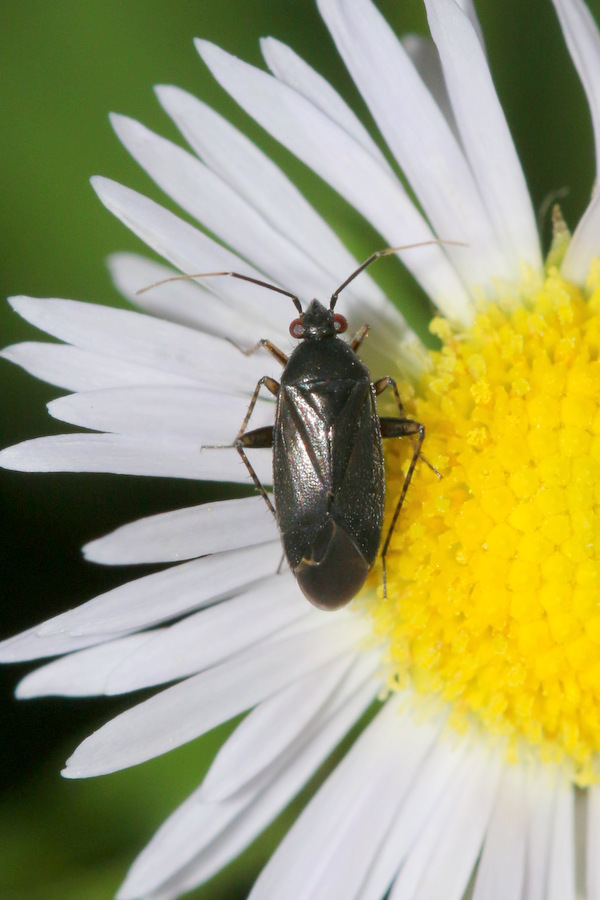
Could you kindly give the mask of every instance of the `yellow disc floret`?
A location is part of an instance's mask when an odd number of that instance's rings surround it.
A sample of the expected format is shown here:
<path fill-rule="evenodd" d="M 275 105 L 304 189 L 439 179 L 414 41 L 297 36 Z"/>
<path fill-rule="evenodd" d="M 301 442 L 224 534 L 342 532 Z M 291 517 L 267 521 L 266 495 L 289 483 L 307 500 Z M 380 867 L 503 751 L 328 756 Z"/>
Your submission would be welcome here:
<path fill-rule="evenodd" d="M 551 270 L 544 284 L 523 297 L 483 307 L 468 333 L 459 333 L 438 319 L 431 326 L 444 343 L 441 351 L 431 353 L 431 366 L 418 388 L 411 414 L 426 426 L 425 458 L 439 470 L 440 480 L 421 462 L 411 484 L 387 556 L 387 595 L 369 603 L 376 631 L 389 639 L 393 685 L 411 683 L 418 693 L 434 695 L 452 705 L 451 721 L 460 729 L 477 720 L 487 733 L 506 737 L 511 747 L 535 746 L 544 759 L 569 760 L 580 783 L 593 779 L 600 742 L 600 279 L 590 285 L 589 299 Z M 399 495 L 410 450 L 404 441 L 387 442 L 389 507 Z"/>

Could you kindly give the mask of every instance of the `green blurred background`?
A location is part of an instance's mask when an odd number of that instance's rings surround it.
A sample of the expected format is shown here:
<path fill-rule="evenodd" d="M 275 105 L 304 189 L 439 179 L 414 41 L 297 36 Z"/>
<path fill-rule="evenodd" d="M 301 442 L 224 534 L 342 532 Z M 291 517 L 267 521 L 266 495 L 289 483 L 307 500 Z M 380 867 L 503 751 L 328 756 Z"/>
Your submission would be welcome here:
<path fill-rule="evenodd" d="M 351 211 L 253 126 L 211 79 L 193 49 L 192 37 L 201 36 L 260 66 L 258 38 L 269 33 L 289 43 L 339 87 L 363 115 L 364 111 L 310 0 L 180 0 L 174 3 L 166 0 L 6 0 L 0 5 L 1 237 L 0 297 L 21 293 L 120 304 L 103 266 L 106 255 L 120 249 L 144 249 L 98 202 L 87 181 L 92 174 L 108 175 L 161 200 L 160 194 L 120 147 L 106 119 L 110 110 L 132 115 L 163 134 L 176 136 L 151 93 L 154 83 L 175 83 L 195 93 L 231 117 L 280 160 L 361 258 L 380 244 Z M 198 783 L 230 725 L 175 753 L 131 771 L 88 782 L 62 781 L 57 773 L 75 744 L 130 701 L 53 699 L 16 704 L 11 691 L 25 667 L 0 670 L 2 736 L 0 740 L 0 896 L 14 900 L 111 898 L 132 859 L 165 816 Z M 78 549 L 84 542 L 138 516 L 193 503 L 212 494 L 194 483 L 88 475 L 25 475 L 1 472 L 0 515 L 0 631 L 7 636 L 139 574 L 140 570 L 116 571 L 83 563 Z M 478 6 L 496 82 L 522 159 L 536 208 L 555 190 L 569 189 L 562 203 L 568 223 L 575 224 L 587 201 L 594 176 L 591 128 L 583 93 L 573 70 L 549 0 L 480 0 Z M 45 403 L 59 393 L 0 360 L 0 446 L 65 429 L 46 415 Z M 244 898 L 290 815 L 270 829 L 266 838 L 194 895 L 200 898 Z M 380 0 L 379 5 L 399 31 L 426 29 L 419 0 Z M 3 344 L 38 336 L 1 301 L 0 334 Z M 600 18 L 600 0 L 593 0 L 592 11 Z"/>

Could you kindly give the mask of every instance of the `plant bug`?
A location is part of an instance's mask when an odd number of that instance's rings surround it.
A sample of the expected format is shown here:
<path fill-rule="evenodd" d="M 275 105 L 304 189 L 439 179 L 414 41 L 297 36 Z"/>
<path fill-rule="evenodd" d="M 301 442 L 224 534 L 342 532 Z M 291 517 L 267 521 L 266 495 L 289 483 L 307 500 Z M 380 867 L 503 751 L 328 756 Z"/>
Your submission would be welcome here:
<path fill-rule="evenodd" d="M 385 486 L 382 438 L 407 437 L 414 438 L 413 453 L 382 549 L 383 589 L 386 596 L 385 556 L 425 438 L 424 425 L 405 417 L 395 380 L 387 375 L 374 382 L 356 353 L 370 330 L 365 324 L 349 343 L 338 337 L 347 330 L 347 319 L 334 311 L 340 292 L 374 261 L 408 247 L 393 247 L 373 253 L 331 295 L 328 308 L 314 298 L 304 311 L 298 297 L 280 287 L 234 272 L 215 272 L 167 279 L 228 276 L 248 281 L 290 297 L 300 315 L 289 326 L 290 335 L 300 341 L 289 357 L 266 338 L 244 353 L 249 354 L 263 346 L 284 368 L 279 382 L 267 375 L 259 379 L 239 431 L 233 443 L 255 484 L 278 523 L 286 558 L 305 597 L 323 610 L 335 610 L 347 604 L 359 592 L 377 556 L 383 525 Z M 251 448 L 273 448 L 273 504 L 245 452 Z M 274 426 L 246 430 L 263 385 L 277 400 Z M 379 417 L 375 398 L 389 387 L 394 391 L 399 417 Z M 409 247 L 443 242 L 429 241 Z"/>

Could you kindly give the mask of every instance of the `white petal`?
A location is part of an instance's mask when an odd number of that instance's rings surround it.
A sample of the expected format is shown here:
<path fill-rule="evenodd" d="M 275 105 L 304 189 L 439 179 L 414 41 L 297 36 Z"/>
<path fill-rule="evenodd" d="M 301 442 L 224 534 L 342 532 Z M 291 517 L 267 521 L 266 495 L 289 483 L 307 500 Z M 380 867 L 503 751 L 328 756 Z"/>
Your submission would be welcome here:
<path fill-rule="evenodd" d="M 594 19 L 585 3 L 580 0 L 552 0 L 560 21 L 564 37 L 586 93 L 592 118 L 596 156 L 596 173 L 600 173 L 600 33 Z"/>
<path fill-rule="evenodd" d="M 483 49 L 485 49 L 483 34 L 480 25 L 476 12 L 473 0 L 456 0 L 456 3 L 469 19 L 479 39 Z"/>
<path fill-rule="evenodd" d="M 551 835 L 558 782 L 558 767 L 554 768 L 542 764 L 534 767 L 528 774 L 526 785 L 529 813 L 527 817 L 527 856 L 523 900 L 546 900 L 546 885 L 549 862 Z M 591 896 L 587 900 L 594 900 Z"/>
<path fill-rule="evenodd" d="M 510 261 L 515 278 L 519 278 L 519 262 L 523 262 L 541 272 L 542 263 L 535 219 L 523 173 L 491 77 L 481 42 L 471 22 L 453 0 L 425 0 L 431 32 L 440 54 L 445 79 L 462 142 L 488 212 L 505 254 Z"/>
<path fill-rule="evenodd" d="M 203 41 L 197 41 L 195 45 L 212 72 L 223 86 L 257 121 L 323 178 L 363 214 L 391 245 L 408 244 L 431 239 L 432 233 L 409 199 L 400 182 L 393 178 L 346 132 L 304 97 L 269 75 L 230 56 L 218 48 Z M 463 288 L 440 247 L 434 246 L 406 252 L 402 259 L 437 305 L 454 317 L 469 320 L 469 301 Z"/>
<path fill-rule="evenodd" d="M 262 273 L 203 233 L 148 198 L 107 178 L 93 177 L 92 185 L 102 203 L 149 246 L 186 274 L 221 272 L 236 272 L 260 279 Z M 250 283 L 226 277 L 204 277 L 202 285 L 205 289 L 213 291 L 235 307 L 247 311 L 258 332 L 268 324 L 275 336 L 284 337 L 288 332 L 290 308 L 271 291 Z"/>
<path fill-rule="evenodd" d="M 527 796 L 525 789 L 525 774 L 522 766 L 514 765 L 505 767 L 487 832 L 478 868 L 473 896 L 473 900 L 504 900 L 521 897 L 525 871 L 525 854 L 528 817 Z"/>
<path fill-rule="evenodd" d="M 328 755 L 351 725 L 357 721 L 377 693 L 378 681 L 368 680 L 354 695 L 314 732 L 310 732 L 306 743 L 287 763 L 284 771 L 269 783 L 265 789 L 238 819 L 234 821 L 198 858 L 186 878 L 186 883 L 191 887 L 210 876 L 237 855 L 243 847 L 256 837 L 298 791 Z"/>
<path fill-rule="evenodd" d="M 579 285 L 584 285 L 589 273 L 591 261 L 600 255 L 600 191 L 597 191 L 593 196 L 586 210 L 576 228 L 561 267 L 561 275 L 567 280 Z"/>
<path fill-rule="evenodd" d="M 257 147 L 227 121 L 200 101 L 178 88 L 162 86 L 157 88 L 158 98 L 167 112 L 174 120 L 190 144 L 202 159 L 256 209 L 278 231 L 285 235 L 328 273 L 332 284 L 336 286 L 356 268 L 356 261 L 343 245 L 335 233 L 315 211 L 283 172 Z M 364 303 L 390 318 L 390 308 L 382 292 L 366 273 L 361 279 L 356 298 L 362 297 Z M 397 328 L 402 320 L 396 315 Z"/>
<path fill-rule="evenodd" d="M 592 785 L 587 792 L 587 800 L 588 804 L 587 813 L 586 872 L 587 900 L 600 900 L 600 855 L 597 851 L 600 839 L 600 786 Z"/>
<path fill-rule="evenodd" d="M 39 630 L 43 625 L 37 625 L 0 642 L 0 662 L 18 662 L 44 658 L 69 653 L 114 639 L 114 635 L 110 634 L 81 635 L 75 636 L 63 633 L 50 636 L 40 635 Z"/>
<path fill-rule="evenodd" d="M 412 62 L 425 86 L 433 98 L 437 106 L 454 134 L 457 135 L 457 129 L 445 83 L 438 51 L 433 41 L 418 34 L 406 34 L 401 39 L 401 44 Z"/>
<path fill-rule="evenodd" d="M 167 194 L 204 226 L 244 258 L 251 260 L 267 277 L 304 298 L 328 296 L 335 287 L 321 267 L 276 229 L 234 189 L 218 175 L 190 154 L 131 119 L 113 115 L 112 123 L 118 135 L 128 150 Z"/>
<path fill-rule="evenodd" d="M 199 452 L 201 447 L 222 444 L 231 445 L 245 417 L 251 394 L 236 396 L 217 390 L 209 391 L 200 387 L 135 386 L 71 394 L 48 403 L 48 410 L 53 417 L 74 425 L 105 432 L 146 436 L 151 440 L 164 438 L 195 442 Z M 265 397 L 256 404 L 251 421 L 251 428 L 272 425 L 275 413 L 275 403 Z"/>
<path fill-rule="evenodd" d="M 9 302 L 21 316 L 38 328 L 80 348 L 121 360 L 145 366 L 198 383 L 212 383 L 216 380 L 232 389 L 251 389 L 264 372 L 265 357 L 246 357 L 228 342 L 173 323 L 166 322 L 136 312 L 69 300 L 14 297 Z"/>
<path fill-rule="evenodd" d="M 86 558 L 95 562 L 113 565 L 127 565 L 143 563 L 173 562 L 266 542 L 277 539 L 277 525 L 261 496 L 208 503 L 147 517 L 121 527 L 107 535 L 84 545 L 83 552 Z"/>
<path fill-rule="evenodd" d="M 56 616 L 38 627 L 38 635 L 43 636 L 66 632 L 76 635 L 113 634 L 117 635 L 165 621 L 189 611 L 196 610 L 245 586 L 274 573 L 281 558 L 281 549 L 278 542 L 216 555 L 174 566 L 166 570 L 142 577 L 106 592 L 74 609 Z"/>
<path fill-rule="evenodd" d="M 558 787 L 554 812 L 546 894 L 546 900 L 575 900 L 576 896 L 575 881 L 575 857 L 574 796 L 574 789 L 571 783 L 565 782 Z"/>
<path fill-rule="evenodd" d="M 356 140 L 384 168 L 391 173 L 391 169 L 385 158 L 358 118 L 343 99 L 323 77 L 313 69 L 289 47 L 273 38 L 262 38 L 261 49 L 266 63 L 277 78 L 304 96 L 322 110 L 331 120 L 336 122 Z"/>
<path fill-rule="evenodd" d="M 133 253 L 116 253 L 109 257 L 108 264 L 115 286 L 129 301 L 143 310 L 164 320 L 171 321 L 231 340 L 242 347 L 247 342 L 248 314 L 229 307 L 221 298 L 207 290 L 194 280 L 180 280 L 160 285 L 155 284 L 163 280 L 180 276 L 179 272 Z M 154 286 L 142 294 L 138 294 L 139 290 L 150 285 Z"/>
<path fill-rule="evenodd" d="M 149 687 L 191 675 L 217 664 L 254 644 L 263 643 L 271 635 L 280 631 L 284 626 L 311 615 L 317 615 L 300 594 L 291 575 L 271 577 L 262 581 L 259 587 L 187 617 L 169 628 L 154 632 L 154 638 L 140 646 L 139 651 L 126 657 L 120 666 L 115 666 L 105 692 L 113 694 Z"/>
<path fill-rule="evenodd" d="M 122 900 L 140 896 L 164 884 L 152 898 L 172 898 L 206 880 L 247 846 L 286 805 L 318 768 L 373 700 L 379 689 L 379 681 L 368 678 L 353 695 L 337 708 L 319 730 L 292 755 L 283 767 L 277 767 L 258 793 L 243 794 L 236 799 L 216 806 L 199 803 L 202 788 L 196 792 L 166 821 L 134 864 L 118 896 Z"/>
<path fill-rule="evenodd" d="M 411 787 L 400 806 L 399 813 L 381 844 L 378 852 L 362 884 L 358 884 L 355 892 L 357 900 L 378 900 L 385 895 L 423 828 L 436 813 L 444 793 L 454 778 L 460 778 L 462 770 L 466 774 L 470 765 L 469 746 L 465 740 L 450 741 L 445 734 L 437 742 L 416 773 Z M 421 727 L 416 723 L 415 729 Z"/>
<path fill-rule="evenodd" d="M 276 576 L 262 582 L 260 587 L 187 617 L 176 625 L 121 639 L 109 640 L 100 646 L 74 653 L 40 668 L 26 676 L 17 689 L 18 697 L 51 695 L 80 696 L 123 693 L 160 684 L 196 673 L 259 641 L 264 641 L 287 625 L 309 615 L 312 609 L 295 588 L 292 577 Z"/>
<path fill-rule="evenodd" d="M 440 803 L 416 841 L 390 893 L 390 900 L 423 900 L 440 897 L 446 900 L 460 900 L 475 866 L 495 800 L 499 778 L 504 762 L 496 757 L 490 759 L 483 747 L 474 746 L 467 759 L 469 765 L 449 783 Z"/>
<path fill-rule="evenodd" d="M 356 639 L 356 628 L 349 621 L 341 627 L 336 623 L 271 644 L 250 650 L 232 660 L 193 677 L 166 690 L 113 719 L 83 742 L 68 761 L 64 774 L 68 777 L 87 777 L 115 771 L 155 757 L 187 742 L 247 709 L 305 673 L 319 667 L 347 650 Z"/>
<path fill-rule="evenodd" d="M 200 448 L 198 443 L 175 439 L 154 439 L 150 442 L 146 436 L 99 434 L 68 434 L 30 440 L 0 451 L 0 466 L 9 469 L 24 471 L 98 472 L 248 483 L 248 473 L 236 450 L 231 448 L 216 449 Z M 272 455 L 270 451 L 258 450 L 253 452 L 252 464 L 261 482 L 267 485 L 272 482 Z"/>
<path fill-rule="evenodd" d="M 445 117 L 437 106 L 392 30 L 372 4 L 365 0 L 320 0 L 319 8 L 343 58 L 389 146 L 407 177 L 437 235 L 443 239 L 467 242 L 467 248 L 448 246 L 444 249 L 471 292 L 478 288 L 490 292 L 492 277 L 514 277 L 510 259 L 499 253 L 497 233 L 482 200 L 468 163 Z"/>
<path fill-rule="evenodd" d="M 142 897 L 146 900 L 167 897 L 179 897 L 186 889 L 183 885 L 190 868 L 189 862 L 215 834 L 224 829 L 244 809 L 244 802 L 239 800 L 217 805 L 200 803 L 199 790 L 196 790 L 171 814 L 132 865 L 124 882 L 117 894 L 117 900 L 135 900 Z"/>
<path fill-rule="evenodd" d="M 310 673 L 262 703 L 248 715 L 221 749 L 212 764 L 203 783 L 202 800 L 209 803 L 219 802 L 230 797 L 268 768 L 301 734 L 330 701 L 333 694 L 346 674 L 353 657 L 342 657 L 315 672 Z"/>
<path fill-rule="evenodd" d="M 0 352 L 0 356 L 20 366 L 35 377 L 68 390 L 77 391 L 104 389 L 127 385 L 176 385 L 189 386 L 195 383 L 188 378 L 182 377 L 127 361 L 71 346 L 53 343 L 24 342 L 6 348 Z"/>
<path fill-rule="evenodd" d="M 363 732 L 285 837 L 253 888 L 250 900 L 272 900 L 284 896 L 292 896 L 297 900 L 324 898 L 346 898 L 369 858 L 358 852 L 355 843 L 372 842 L 377 847 L 381 831 L 385 830 L 411 780 L 413 774 L 439 732 L 440 723 L 425 725 L 414 731 L 414 740 L 407 744 L 402 741 L 412 712 L 399 715 L 398 699 L 391 700 Z"/>
<path fill-rule="evenodd" d="M 78 697 L 104 694 L 111 673 L 121 662 L 151 639 L 156 632 L 150 634 L 133 635 L 119 639 L 85 650 L 70 654 L 45 666 L 39 668 L 23 678 L 17 687 L 16 696 L 21 699 L 42 696 L 56 695 Z"/>

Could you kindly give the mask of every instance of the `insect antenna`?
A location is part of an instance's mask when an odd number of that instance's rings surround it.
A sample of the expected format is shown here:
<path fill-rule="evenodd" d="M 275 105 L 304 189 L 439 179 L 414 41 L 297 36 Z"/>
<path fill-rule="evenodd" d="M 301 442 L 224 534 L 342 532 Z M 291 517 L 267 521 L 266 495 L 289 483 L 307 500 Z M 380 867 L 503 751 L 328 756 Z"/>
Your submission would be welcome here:
<path fill-rule="evenodd" d="M 151 284 L 137 291 L 136 297 L 152 289 L 167 283 L 183 280 L 189 280 L 197 278 L 229 276 L 235 278 L 256 284 L 265 288 L 282 294 L 289 297 L 301 315 L 303 311 L 299 298 L 292 293 L 286 290 L 267 282 L 245 275 L 232 271 L 225 271 L 221 272 L 215 272 L 188 274 L 170 277 Z"/>
<path fill-rule="evenodd" d="M 461 246 L 465 247 L 469 245 L 462 242 L 433 239 L 412 244 L 388 248 L 375 252 L 364 261 L 332 294 L 330 300 L 330 309 L 333 310 L 336 304 L 339 295 L 361 272 L 378 259 L 400 251 L 415 248 L 431 245 L 444 245 Z"/>

